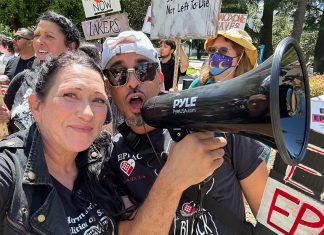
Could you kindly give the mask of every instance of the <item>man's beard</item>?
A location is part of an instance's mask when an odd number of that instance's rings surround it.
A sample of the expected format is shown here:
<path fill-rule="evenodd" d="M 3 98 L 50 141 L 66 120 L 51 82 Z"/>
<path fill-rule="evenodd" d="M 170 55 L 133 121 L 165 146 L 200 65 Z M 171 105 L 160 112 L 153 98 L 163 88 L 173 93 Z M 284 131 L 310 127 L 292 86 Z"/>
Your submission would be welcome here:
<path fill-rule="evenodd" d="M 142 126 L 144 125 L 144 121 L 140 113 L 139 114 L 135 114 L 137 115 L 126 119 L 125 120 L 126 124 L 129 126 L 138 126 L 136 127 Z"/>

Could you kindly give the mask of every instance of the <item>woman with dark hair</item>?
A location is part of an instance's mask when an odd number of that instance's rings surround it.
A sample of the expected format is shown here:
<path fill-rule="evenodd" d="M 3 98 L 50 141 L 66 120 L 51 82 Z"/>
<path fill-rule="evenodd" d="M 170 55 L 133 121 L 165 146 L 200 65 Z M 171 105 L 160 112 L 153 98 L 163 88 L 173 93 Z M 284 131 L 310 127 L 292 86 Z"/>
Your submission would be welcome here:
<path fill-rule="evenodd" d="M 103 157 L 94 147 L 89 147 L 100 132 L 107 113 L 107 96 L 105 91 L 103 75 L 99 67 L 86 55 L 68 53 L 43 63 L 39 72 L 33 74 L 38 81 L 35 86 L 34 93 L 29 96 L 29 103 L 35 122 L 31 127 L 8 137 L 0 142 L 0 234 L 82 234 L 103 231 L 97 234 L 114 234 L 116 225 L 111 215 L 116 215 L 122 208 L 121 202 L 112 188 L 102 189 L 97 182 L 96 175 Z M 105 195 L 106 204 L 101 206 L 97 199 L 99 193 L 101 198 Z"/>
<path fill-rule="evenodd" d="M 33 46 L 35 51 L 36 58 L 37 58 L 41 64 L 48 56 L 58 56 L 63 53 L 70 50 L 74 50 L 78 48 L 80 43 L 79 38 L 80 34 L 75 25 L 66 17 L 52 11 L 47 11 L 41 15 L 36 21 L 36 28 L 34 32 Z M 13 132 L 29 127 L 33 121 L 31 115 L 28 105 L 27 99 L 36 82 L 32 79 L 34 76 L 27 75 L 34 72 L 29 70 L 28 70 L 16 75 L 11 82 L 5 95 L 4 100 L 9 110 L 11 110 L 11 119 L 9 123 L 12 131 Z M 33 69 L 37 71 L 37 67 Z"/>

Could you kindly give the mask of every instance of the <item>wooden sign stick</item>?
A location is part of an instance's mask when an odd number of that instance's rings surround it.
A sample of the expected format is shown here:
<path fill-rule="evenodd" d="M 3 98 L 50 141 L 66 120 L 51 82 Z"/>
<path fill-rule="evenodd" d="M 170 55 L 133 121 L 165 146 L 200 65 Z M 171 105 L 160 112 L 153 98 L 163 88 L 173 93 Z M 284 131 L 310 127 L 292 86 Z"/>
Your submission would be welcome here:
<path fill-rule="evenodd" d="M 179 62 L 180 52 L 181 40 L 180 38 L 176 38 L 175 40 L 176 46 L 175 61 L 174 68 L 173 83 L 173 87 L 172 85 L 173 90 L 176 90 L 177 89 L 178 75 Z"/>
<path fill-rule="evenodd" d="M 0 125 L 0 140 L 7 136 L 8 134 L 9 136 L 9 133 L 7 125 L 5 122 L 1 122 Z M 1 93 L 0 96 L 0 106 L 3 106 L 4 105 L 4 101 Z"/>

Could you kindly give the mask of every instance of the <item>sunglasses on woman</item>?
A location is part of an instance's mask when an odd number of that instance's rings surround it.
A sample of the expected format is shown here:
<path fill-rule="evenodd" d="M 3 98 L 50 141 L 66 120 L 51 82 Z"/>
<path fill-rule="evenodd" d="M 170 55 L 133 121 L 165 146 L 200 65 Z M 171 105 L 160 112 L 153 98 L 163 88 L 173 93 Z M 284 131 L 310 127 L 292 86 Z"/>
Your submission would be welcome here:
<path fill-rule="evenodd" d="M 159 66 L 158 62 L 152 63 L 144 62 L 146 63 L 141 63 L 137 65 L 133 68 L 115 67 L 112 67 L 108 69 L 103 70 L 103 74 L 105 75 L 109 82 L 112 87 L 119 87 L 123 86 L 128 82 L 129 74 L 129 73 L 134 72 L 138 81 L 143 82 L 148 81 L 152 81 L 154 80 L 156 75 L 156 71 Z"/>
<path fill-rule="evenodd" d="M 209 55 L 212 55 L 217 52 L 221 55 L 226 55 L 228 52 L 230 50 L 226 47 L 222 47 L 218 48 L 213 46 L 211 46 L 207 48 L 207 51 Z"/>

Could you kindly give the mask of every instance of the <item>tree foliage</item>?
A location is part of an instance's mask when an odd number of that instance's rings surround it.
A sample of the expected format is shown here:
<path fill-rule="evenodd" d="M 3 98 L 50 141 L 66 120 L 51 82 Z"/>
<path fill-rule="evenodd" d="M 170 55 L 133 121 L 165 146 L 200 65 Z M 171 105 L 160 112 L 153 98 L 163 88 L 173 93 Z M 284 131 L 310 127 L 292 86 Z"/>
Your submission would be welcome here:
<path fill-rule="evenodd" d="M 123 12 L 127 12 L 128 13 L 129 23 L 131 28 L 135 30 L 141 30 L 143 25 L 147 10 L 148 6 L 151 4 L 151 0 L 120 0 L 121 5 Z"/>

